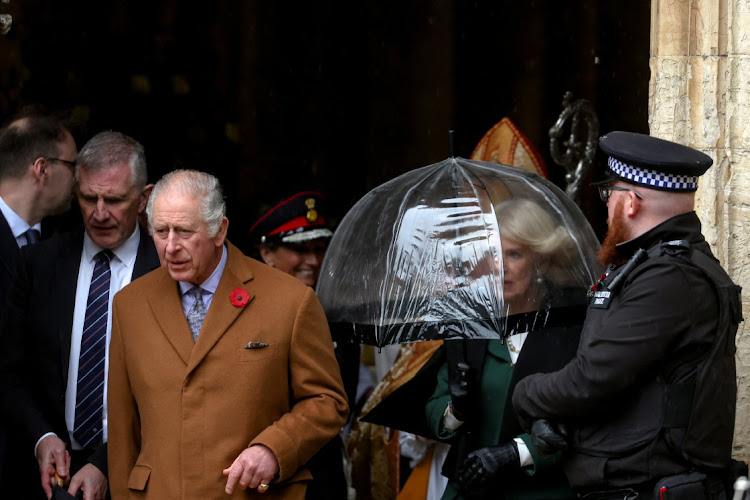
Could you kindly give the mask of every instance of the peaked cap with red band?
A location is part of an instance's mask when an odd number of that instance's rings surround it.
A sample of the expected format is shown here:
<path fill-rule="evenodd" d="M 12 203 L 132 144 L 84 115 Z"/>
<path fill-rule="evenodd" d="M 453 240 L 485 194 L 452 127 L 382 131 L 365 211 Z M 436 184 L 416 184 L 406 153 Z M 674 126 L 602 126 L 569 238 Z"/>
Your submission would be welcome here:
<path fill-rule="evenodd" d="M 252 243 L 263 243 L 271 241 L 282 243 L 298 243 L 323 238 L 330 238 L 333 234 L 327 225 L 327 219 L 322 215 L 321 206 L 325 206 L 325 198 L 319 193 L 311 191 L 305 191 L 296 194 L 274 206 L 252 225 L 249 231 Z"/>

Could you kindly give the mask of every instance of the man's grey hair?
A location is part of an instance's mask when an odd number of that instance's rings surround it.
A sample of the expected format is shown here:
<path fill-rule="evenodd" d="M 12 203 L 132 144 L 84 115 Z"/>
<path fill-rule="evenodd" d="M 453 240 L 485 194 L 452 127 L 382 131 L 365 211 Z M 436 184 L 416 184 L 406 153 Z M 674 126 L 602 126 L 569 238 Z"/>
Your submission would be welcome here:
<path fill-rule="evenodd" d="M 76 164 L 75 177 L 78 182 L 81 168 L 91 172 L 98 172 L 117 164 L 126 163 L 131 167 L 131 185 L 140 191 L 145 187 L 147 180 L 147 171 L 145 154 L 143 146 L 136 140 L 122 133 L 111 131 L 105 131 L 97 134 L 84 145 L 78 154 Z"/>
<path fill-rule="evenodd" d="M 156 183 L 147 204 L 146 211 L 150 228 L 153 228 L 153 201 L 161 195 L 180 194 L 187 194 L 195 196 L 201 200 L 199 210 L 200 219 L 208 225 L 210 237 L 216 236 L 226 212 L 226 205 L 222 188 L 217 178 L 207 173 L 194 170 L 176 170 L 167 174 Z"/>

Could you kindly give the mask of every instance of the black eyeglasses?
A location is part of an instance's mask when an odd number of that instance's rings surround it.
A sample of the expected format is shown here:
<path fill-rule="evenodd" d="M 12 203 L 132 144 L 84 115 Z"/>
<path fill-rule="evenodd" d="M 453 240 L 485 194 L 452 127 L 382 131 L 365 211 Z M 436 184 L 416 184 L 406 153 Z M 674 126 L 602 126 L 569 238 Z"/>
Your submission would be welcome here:
<path fill-rule="evenodd" d="M 599 185 L 598 188 L 600 197 L 603 202 L 607 203 L 613 191 L 628 191 L 633 192 L 638 199 L 643 200 L 643 197 L 633 189 L 618 186 L 604 185 Z"/>
<path fill-rule="evenodd" d="M 56 161 L 64 164 L 74 170 L 76 165 L 76 162 L 62 159 L 59 158 L 45 157 L 45 160 L 52 162 Z"/>

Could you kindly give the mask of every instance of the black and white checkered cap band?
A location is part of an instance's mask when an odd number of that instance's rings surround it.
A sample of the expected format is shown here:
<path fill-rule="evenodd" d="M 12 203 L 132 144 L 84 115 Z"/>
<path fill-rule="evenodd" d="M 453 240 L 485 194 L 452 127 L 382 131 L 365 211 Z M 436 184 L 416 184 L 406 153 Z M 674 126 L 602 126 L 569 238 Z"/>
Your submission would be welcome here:
<path fill-rule="evenodd" d="M 693 191 L 697 189 L 698 185 L 698 176 L 688 176 L 672 175 L 630 165 L 622 162 L 610 156 L 608 160 L 609 168 L 618 176 L 629 180 L 635 183 L 664 189 L 675 190 Z"/>

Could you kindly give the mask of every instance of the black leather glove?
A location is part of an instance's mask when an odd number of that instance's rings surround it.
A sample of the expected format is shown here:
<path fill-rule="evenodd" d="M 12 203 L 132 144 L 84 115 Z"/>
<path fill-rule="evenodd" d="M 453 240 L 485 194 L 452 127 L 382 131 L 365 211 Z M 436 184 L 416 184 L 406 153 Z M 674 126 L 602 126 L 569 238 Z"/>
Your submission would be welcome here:
<path fill-rule="evenodd" d="M 567 428 L 564 424 L 550 421 L 545 419 L 538 419 L 533 422 L 530 434 L 531 443 L 537 453 L 541 456 L 547 457 L 553 455 L 558 451 L 565 450 L 568 448 L 568 432 Z"/>
<path fill-rule="evenodd" d="M 474 451 L 469 454 L 458 472 L 458 479 L 463 489 L 470 490 L 484 486 L 489 483 L 500 473 L 504 470 L 510 468 L 520 469 L 520 459 L 517 445 L 514 440 L 498 446 L 491 447 L 487 447 Z"/>
<path fill-rule="evenodd" d="M 455 372 L 451 378 L 450 376 L 449 389 L 451 397 L 452 413 L 458 420 L 465 421 L 470 405 L 470 380 L 469 373 L 470 369 L 469 365 L 463 362 L 457 363 Z"/>

